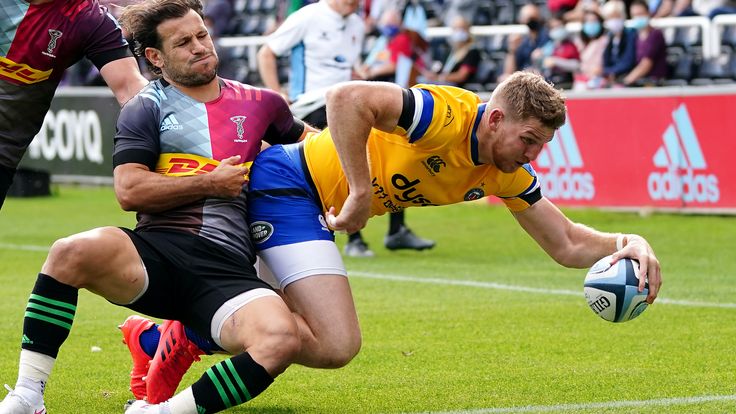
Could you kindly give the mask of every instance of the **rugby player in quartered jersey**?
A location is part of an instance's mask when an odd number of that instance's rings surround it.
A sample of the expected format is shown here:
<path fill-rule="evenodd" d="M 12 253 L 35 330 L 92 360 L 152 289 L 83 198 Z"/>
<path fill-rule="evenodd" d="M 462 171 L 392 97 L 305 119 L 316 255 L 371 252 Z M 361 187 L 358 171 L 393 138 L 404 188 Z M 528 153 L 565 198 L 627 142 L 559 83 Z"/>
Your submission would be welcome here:
<path fill-rule="evenodd" d="M 102 75 L 112 88 L 121 104 L 141 89 L 146 82 L 139 72 L 128 46 L 116 21 L 97 0 L 58 0 L 46 1 L 4 0 L 0 10 L 0 203 L 1 207 L 15 170 L 27 148 L 41 127 L 57 87 L 67 67 L 86 57 L 100 70 L 110 62 L 121 62 L 123 58 L 127 62 L 112 74 Z"/>
<path fill-rule="evenodd" d="M 292 115 L 284 99 L 273 91 L 256 88 L 233 81 L 220 79 L 221 96 L 211 102 L 201 103 L 191 98 L 164 80 L 160 79 L 151 83 L 126 105 L 120 114 L 113 158 L 114 166 L 132 162 L 145 165 L 152 171 L 171 176 L 184 176 L 208 173 L 224 158 L 239 154 L 241 163 L 249 167 L 260 150 L 262 140 L 272 144 L 296 142 L 304 130 L 304 125 Z M 187 231 L 213 241 L 254 261 L 253 248 L 245 230 L 246 196 L 244 191 L 236 200 L 213 198 L 206 198 L 157 213 L 138 212 L 137 230 L 166 230 Z"/>

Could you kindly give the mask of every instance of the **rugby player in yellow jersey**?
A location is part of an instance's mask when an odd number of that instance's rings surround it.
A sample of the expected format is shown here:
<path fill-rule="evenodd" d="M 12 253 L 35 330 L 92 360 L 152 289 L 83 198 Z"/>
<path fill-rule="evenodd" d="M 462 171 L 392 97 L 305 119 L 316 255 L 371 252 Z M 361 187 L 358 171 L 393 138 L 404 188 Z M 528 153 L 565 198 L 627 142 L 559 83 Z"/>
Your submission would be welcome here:
<path fill-rule="evenodd" d="M 639 235 L 601 232 L 571 221 L 541 193 L 537 178 L 530 164 L 566 119 L 565 97 L 539 75 L 529 72 L 517 72 L 499 85 L 486 104 L 474 93 L 456 87 L 419 85 L 406 90 L 390 83 L 352 82 L 340 84 L 327 93 L 328 129 L 307 137 L 302 143 L 271 147 L 258 155 L 252 167 L 248 197 L 250 230 L 261 259 L 267 265 L 297 319 L 302 345 L 296 362 L 313 367 L 337 367 L 345 365 L 360 351 L 361 335 L 344 264 L 334 241 L 333 230 L 356 231 L 363 227 L 369 217 L 414 206 L 428 206 L 450 204 L 492 195 L 500 197 L 520 224 L 554 260 L 567 267 L 585 268 L 611 253 L 614 261 L 627 256 L 640 260 L 640 274 L 648 276 L 650 304 L 656 297 L 661 284 L 660 265 L 649 243 Z"/>

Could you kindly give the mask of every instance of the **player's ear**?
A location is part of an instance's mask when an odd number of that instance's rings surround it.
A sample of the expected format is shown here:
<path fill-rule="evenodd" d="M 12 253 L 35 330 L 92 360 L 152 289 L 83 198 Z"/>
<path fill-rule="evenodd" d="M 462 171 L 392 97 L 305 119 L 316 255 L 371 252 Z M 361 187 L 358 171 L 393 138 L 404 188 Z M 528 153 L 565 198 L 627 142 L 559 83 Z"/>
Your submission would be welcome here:
<path fill-rule="evenodd" d="M 490 128 L 495 131 L 499 128 L 501 122 L 505 116 L 502 109 L 498 108 L 492 108 L 488 116 L 488 123 Z"/>
<path fill-rule="evenodd" d="M 160 50 L 152 47 L 147 47 L 149 48 L 145 48 L 144 53 L 147 60 L 154 66 L 159 68 L 163 68 L 164 64 L 162 54 Z"/>

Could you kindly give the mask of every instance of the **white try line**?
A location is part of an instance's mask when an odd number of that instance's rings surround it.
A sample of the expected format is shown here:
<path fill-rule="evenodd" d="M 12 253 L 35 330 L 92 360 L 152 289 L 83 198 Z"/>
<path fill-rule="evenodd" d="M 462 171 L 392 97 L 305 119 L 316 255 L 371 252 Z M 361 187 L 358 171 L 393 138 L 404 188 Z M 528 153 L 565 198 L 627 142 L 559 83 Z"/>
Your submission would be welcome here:
<path fill-rule="evenodd" d="M 429 278 L 400 275 L 394 275 L 377 273 L 354 271 L 349 272 L 350 277 L 358 277 L 392 281 L 429 284 L 462 286 L 486 289 L 513 291 L 551 295 L 566 296 L 574 296 L 578 297 L 582 296 L 582 291 L 576 291 L 560 289 L 553 289 L 539 288 L 517 285 L 499 284 L 501 283 L 467 280 L 459 280 L 440 278 Z M 683 300 L 676 300 L 664 298 L 658 298 L 656 303 L 684 306 L 712 308 L 725 308 L 736 309 L 736 303 L 725 303 Z M 19 250 L 41 252 L 48 252 L 48 247 L 33 245 L 26 245 L 7 243 L 0 243 L 0 250 Z"/>
<path fill-rule="evenodd" d="M 646 407 L 703 404 L 701 403 L 724 401 L 736 401 L 736 395 L 709 395 L 702 396 L 671 398 L 646 400 L 632 401 L 615 401 L 595 403 L 565 404 L 559 405 L 537 406 L 508 407 L 502 408 L 486 408 L 465 410 L 434 412 L 422 412 L 413 414 L 486 414 L 509 413 L 559 412 L 566 412 L 578 410 L 605 409 L 631 407 Z"/>
<path fill-rule="evenodd" d="M 352 277 L 358 277 L 401 282 L 418 283 L 444 285 L 464 286 L 485 289 L 490 289 L 512 291 L 551 295 L 570 296 L 583 297 L 582 289 L 578 291 L 559 289 L 553 289 L 539 288 L 517 285 L 499 284 L 501 283 L 466 280 L 459 280 L 439 278 L 429 278 L 399 275 L 394 275 L 366 272 L 352 271 L 348 273 Z M 664 298 L 657 298 L 656 304 L 664 304 L 695 307 L 718 308 L 725 308 L 736 309 L 736 303 L 725 303 L 683 300 L 676 300 Z"/>

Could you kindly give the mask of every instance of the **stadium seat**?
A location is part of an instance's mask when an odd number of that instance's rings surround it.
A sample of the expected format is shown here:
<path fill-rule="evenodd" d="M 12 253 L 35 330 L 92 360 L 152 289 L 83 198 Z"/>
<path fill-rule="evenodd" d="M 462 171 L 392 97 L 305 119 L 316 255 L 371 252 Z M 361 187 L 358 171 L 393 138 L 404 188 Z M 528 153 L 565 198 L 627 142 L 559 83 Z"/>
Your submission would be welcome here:
<path fill-rule="evenodd" d="M 496 2 L 495 17 L 494 21 L 496 25 L 514 24 L 516 14 L 515 5 L 512 0 L 497 0 Z"/>

